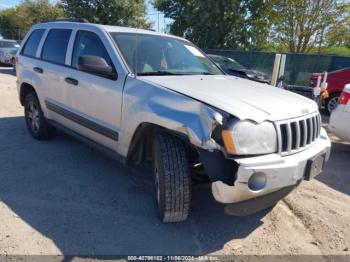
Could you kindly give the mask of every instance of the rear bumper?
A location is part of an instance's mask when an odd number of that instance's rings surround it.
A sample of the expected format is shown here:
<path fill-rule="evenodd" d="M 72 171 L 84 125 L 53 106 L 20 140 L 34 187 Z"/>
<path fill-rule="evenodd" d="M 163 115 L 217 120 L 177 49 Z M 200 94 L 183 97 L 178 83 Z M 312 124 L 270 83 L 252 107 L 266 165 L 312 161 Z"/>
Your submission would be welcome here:
<path fill-rule="evenodd" d="M 287 187 L 295 186 L 300 181 L 304 179 L 306 165 L 309 160 L 319 155 L 326 155 L 326 161 L 329 159 L 331 143 L 325 130 L 322 128 L 320 137 L 307 149 L 298 153 L 292 155 L 284 156 L 283 157 L 277 154 L 273 154 L 261 156 L 244 158 L 233 159 L 240 164 L 236 175 L 237 178 L 233 186 L 228 185 L 220 181 L 212 182 L 212 192 L 215 199 L 219 202 L 228 204 L 229 203 L 237 203 L 267 195 Z M 253 191 L 248 186 L 248 179 L 255 173 L 260 173 L 260 172 L 265 174 L 266 178 L 266 184 L 264 188 L 257 191 Z"/>

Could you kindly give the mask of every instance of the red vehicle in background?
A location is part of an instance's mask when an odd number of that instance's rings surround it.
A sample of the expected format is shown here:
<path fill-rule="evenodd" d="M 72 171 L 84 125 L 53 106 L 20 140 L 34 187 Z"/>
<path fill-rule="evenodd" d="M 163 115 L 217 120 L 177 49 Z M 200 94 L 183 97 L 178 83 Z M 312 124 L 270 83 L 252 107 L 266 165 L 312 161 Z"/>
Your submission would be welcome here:
<path fill-rule="evenodd" d="M 350 68 L 344 68 L 339 70 L 328 72 L 327 82 L 328 84 L 327 91 L 329 96 L 328 97 L 324 99 L 324 105 L 327 112 L 329 113 L 335 108 L 338 103 L 339 98 L 346 84 L 350 83 Z M 324 73 L 313 73 L 311 77 L 310 83 L 309 87 L 316 87 L 317 83 L 317 80 L 318 76 L 324 77 Z"/>

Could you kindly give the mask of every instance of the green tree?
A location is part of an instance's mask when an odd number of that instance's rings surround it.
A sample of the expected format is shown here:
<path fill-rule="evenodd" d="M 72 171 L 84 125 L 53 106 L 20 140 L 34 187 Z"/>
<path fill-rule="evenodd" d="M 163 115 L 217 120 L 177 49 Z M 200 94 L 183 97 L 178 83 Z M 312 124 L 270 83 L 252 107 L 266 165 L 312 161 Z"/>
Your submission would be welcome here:
<path fill-rule="evenodd" d="M 218 48 L 259 49 L 267 43 L 268 29 L 270 22 L 266 17 L 266 13 L 268 9 L 269 2 L 258 0 L 208 0 L 204 1 L 200 0 L 154 0 L 153 4 L 155 8 L 164 13 L 166 17 L 173 19 L 173 22 L 170 27 L 170 32 L 187 38 L 203 48 Z"/>
<path fill-rule="evenodd" d="M 343 47 L 350 48 L 350 3 L 342 3 L 338 5 L 338 16 L 336 21 L 337 22 L 330 26 L 330 27 L 326 34 L 326 43 L 327 47 Z"/>
<path fill-rule="evenodd" d="M 126 26 L 142 28 L 149 28 L 149 23 L 145 19 L 146 6 L 143 0 L 61 0 L 62 4 L 66 13 L 69 17 L 80 18 L 85 18 L 91 22 L 96 23 L 114 25 Z"/>
<path fill-rule="evenodd" d="M 269 0 L 242 0 L 241 3 L 241 12 L 244 18 L 244 33 L 247 34 L 246 38 L 249 38 L 250 42 L 249 44 L 251 49 L 258 50 L 265 49 L 269 47 L 269 36 L 271 27 L 276 19 L 277 18 L 276 14 L 273 10 L 273 1 Z"/>
<path fill-rule="evenodd" d="M 14 8 L 4 9 L 0 11 L 0 29 L 4 37 L 9 38 L 23 38 L 26 33 L 33 24 L 46 20 L 52 19 L 63 18 L 64 16 L 64 10 L 60 4 L 51 4 L 49 0 L 24 0 L 23 2 Z"/>
<path fill-rule="evenodd" d="M 337 18 L 340 16 L 337 1 L 335 0 L 273 0 L 273 7 L 270 14 L 274 16 L 274 25 L 271 31 L 272 40 L 280 44 L 286 51 L 300 53 L 308 52 L 319 43 L 321 42 L 324 34 L 330 26 L 336 24 Z"/>

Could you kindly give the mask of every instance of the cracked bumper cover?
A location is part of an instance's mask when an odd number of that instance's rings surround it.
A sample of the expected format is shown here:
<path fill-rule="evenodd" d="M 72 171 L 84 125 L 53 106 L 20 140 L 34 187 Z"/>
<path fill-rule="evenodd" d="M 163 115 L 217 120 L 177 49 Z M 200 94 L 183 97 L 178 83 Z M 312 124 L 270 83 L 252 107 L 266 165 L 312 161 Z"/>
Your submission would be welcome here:
<path fill-rule="evenodd" d="M 278 154 L 272 154 L 261 156 L 242 158 L 235 158 L 234 160 L 240 164 L 237 173 L 237 178 L 233 186 L 228 185 L 220 181 L 212 182 L 212 192 L 215 199 L 219 202 L 227 204 L 232 203 L 238 203 L 243 201 L 252 200 L 272 193 L 287 187 L 297 185 L 299 181 L 303 180 L 306 166 L 309 159 L 311 159 L 316 156 L 324 154 L 326 155 L 326 161 L 329 159 L 331 143 L 325 130 L 322 128 L 320 137 L 309 147 L 305 150 L 292 155 L 285 156 L 281 156 Z M 266 186 L 261 190 L 257 191 L 253 191 L 248 188 L 248 181 L 251 175 L 258 172 L 262 172 L 266 174 Z"/>

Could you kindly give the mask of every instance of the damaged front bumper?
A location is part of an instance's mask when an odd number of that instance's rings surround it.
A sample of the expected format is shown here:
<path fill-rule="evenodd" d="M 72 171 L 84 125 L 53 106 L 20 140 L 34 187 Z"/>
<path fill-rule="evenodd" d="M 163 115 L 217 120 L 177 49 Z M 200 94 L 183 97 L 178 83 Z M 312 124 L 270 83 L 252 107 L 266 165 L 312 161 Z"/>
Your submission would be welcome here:
<path fill-rule="evenodd" d="M 212 192 L 215 199 L 219 202 L 227 204 L 232 203 L 238 203 L 249 200 L 253 200 L 280 190 L 287 187 L 293 187 L 305 178 L 305 173 L 309 160 L 313 159 L 317 156 L 324 156 L 326 162 L 329 159 L 331 143 L 325 130 L 322 128 L 320 137 L 308 148 L 303 151 L 287 156 L 282 156 L 278 154 L 272 154 L 260 156 L 243 158 L 233 158 L 239 165 L 236 174 L 236 179 L 233 186 L 231 186 L 221 181 L 212 182 Z M 255 173 L 264 176 L 264 183 L 262 187 L 256 190 L 252 190 L 252 186 L 248 185 L 249 180 Z"/>

